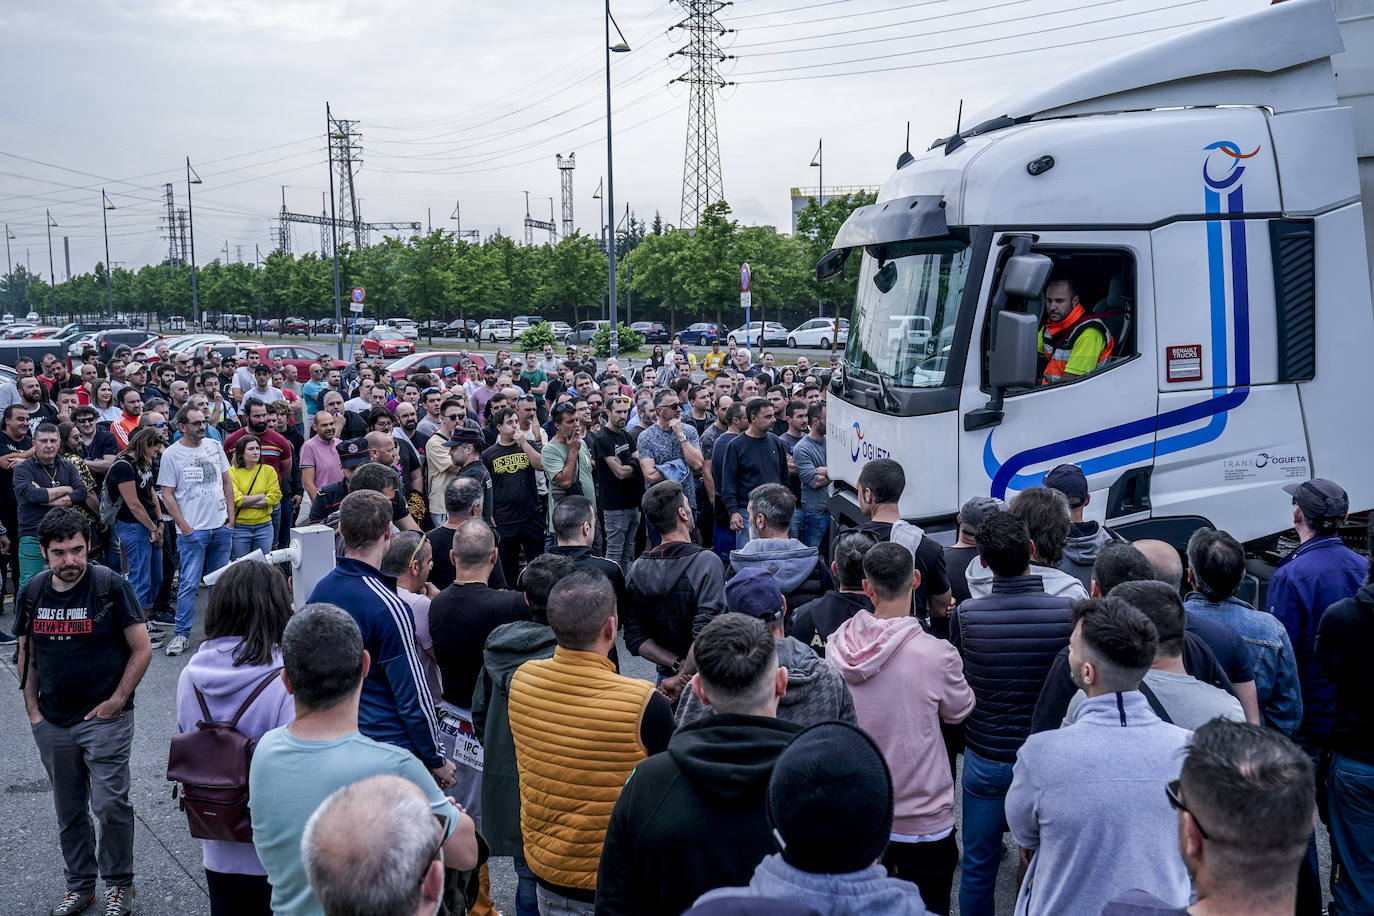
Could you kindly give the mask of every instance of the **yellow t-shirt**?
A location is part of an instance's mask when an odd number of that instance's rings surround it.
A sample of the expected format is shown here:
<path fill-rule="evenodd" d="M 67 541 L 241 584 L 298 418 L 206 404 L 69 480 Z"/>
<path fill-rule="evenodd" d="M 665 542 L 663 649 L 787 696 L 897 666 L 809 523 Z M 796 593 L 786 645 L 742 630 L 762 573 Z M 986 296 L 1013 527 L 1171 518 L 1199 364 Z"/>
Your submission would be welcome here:
<path fill-rule="evenodd" d="M 713 379 L 719 374 L 725 358 L 725 353 L 722 351 L 710 351 L 703 356 L 702 361 L 702 365 L 708 377 Z"/>

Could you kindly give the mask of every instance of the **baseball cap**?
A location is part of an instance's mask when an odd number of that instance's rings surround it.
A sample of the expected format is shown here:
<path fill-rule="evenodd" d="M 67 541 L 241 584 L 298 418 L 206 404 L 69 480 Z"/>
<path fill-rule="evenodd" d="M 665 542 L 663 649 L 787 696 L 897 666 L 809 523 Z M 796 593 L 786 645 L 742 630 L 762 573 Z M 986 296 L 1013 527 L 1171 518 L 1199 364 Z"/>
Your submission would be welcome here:
<path fill-rule="evenodd" d="M 1342 487 L 1330 480 L 1322 478 L 1314 478 L 1299 484 L 1290 484 L 1283 487 L 1284 491 L 1293 497 L 1293 504 L 1299 506 L 1308 519 L 1342 519 L 1348 514 L 1349 508 L 1348 496 Z"/>
<path fill-rule="evenodd" d="M 339 442 L 336 446 L 336 450 L 340 458 L 342 468 L 355 468 L 369 460 L 369 450 L 366 439 L 360 437 Z"/>
<path fill-rule="evenodd" d="M 254 374 L 262 374 L 271 375 L 272 369 L 268 364 L 261 363 L 254 368 Z"/>
<path fill-rule="evenodd" d="M 455 428 L 451 438 L 444 443 L 445 447 L 451 448 L 462 445 L 480 445 L 485 443 L 481 432 L 465 426 Z"/>
<path fill-rule="evenodd" d="M 1082 505 L 1088 498 L 1088 486 L 1084 472 L 1075 464 L 1061 464 L 1045 474 L 1043 480 L 1044 487 L 1056 490 L 1064 494 L 1071 506 Z"/>
<path fill-rule="evenodd" d="M 746 568 L 737 573 L 725 586 L 725 598 L 728 611 L 740 613 L 769 622 L 779 619 L 786 611 L 784 598 L 771 572 L 761 568 Z"/>
<path fill-rule="evenodd" d="M 126 374 L 132 374 L 140 371 L 144 371 L 146 368 L 145 364 L 137 362 L 131 362 L 125 365 Z"/>
<path fill-rule="evenodd" d="M 451 366 L 446 366 L 443 371 L 443 375 L 446 377 L 455 374 L 457 370 Z"/>
<path fill-rule="evenodd" d="M 1005 511 L 1006 505 L 1002 500 L 988 496 L 976 496 L 967 501 L 959 511 L 960 527 L 970 530 L 976 530 L 983 520 L 996 511 Z"/>

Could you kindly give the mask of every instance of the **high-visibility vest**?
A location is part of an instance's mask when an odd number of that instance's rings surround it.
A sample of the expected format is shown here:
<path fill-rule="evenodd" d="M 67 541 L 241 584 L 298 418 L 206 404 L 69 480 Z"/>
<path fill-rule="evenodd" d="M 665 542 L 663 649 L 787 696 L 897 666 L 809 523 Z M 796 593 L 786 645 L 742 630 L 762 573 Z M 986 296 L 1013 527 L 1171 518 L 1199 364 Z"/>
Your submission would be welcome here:
<path fill-rule="evenodd" d="M 1062 378 L 1076 342 L 1084 330 L 1094 328 L 1102 332 L 1106 343 L 1096 361 L 1099 367 L 1110 357 L 1114 346 L 1114 339 L 1108 327 L 1100 318 L 1088 313 L 1080 302 L 1062 321 L 1049 323 L 1041 330 L 1039 352 L 1047 361 L 1042 376 L 1042 384 L 1050 384 Z"/>

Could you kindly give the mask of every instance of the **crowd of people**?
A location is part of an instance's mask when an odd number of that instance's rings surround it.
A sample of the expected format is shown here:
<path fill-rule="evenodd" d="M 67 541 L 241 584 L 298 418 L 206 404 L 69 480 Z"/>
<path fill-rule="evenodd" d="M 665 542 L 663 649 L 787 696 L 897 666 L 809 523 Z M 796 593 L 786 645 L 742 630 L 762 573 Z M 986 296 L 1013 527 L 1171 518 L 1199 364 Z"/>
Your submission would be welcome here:
<path fill-rule="evenodd" d="M 697 356 L 675 345 L 630 374 L 585 352 L 505 354 L 399 379 L 367 360 L 313 365 L 303 383 L 249 351 L 241 363 L 176 355 L 149 370 L 118 355 L 73 377 L 57 359 L 28 364 L 1 394 L 0 483 L 15 495 L 2 535 L 23 696 L 54 798 L 67 884 L 54 916 L 87 910 L 103 880 L 107 916 L 131 912 L 135 895 L 129 774 L 134 692 L 160 646 L 172 657 L 191 649 L 202 576 L 237 558 L 208 593 L 201 641 L 180 674 L 170 776 L 183 787 L 190 832 L 201 840 L 212 914 L 494 913 L 486 859 L 514 859 L 516 914 L 759 913 L 993 914 L 999 871 L 1015 870 L 1017 914 L 1317 914 L 1323 910 L 1313 825 L 1330 835 L 1332 913 L 1374 908 L 1372 709 L 1358 667 L 1374 637 L 1369 561 L 1340 540 L 1350 507 L 1339 485 L 1319 478 L 1289 487 L 1298 545 L 1259 593 L 1242 545 L 1225 532 L 1199 527 L 1182 550 L 1162 541 L 1128 541 L 1086 516 L 1091 497 L 1081 468 L 1063 464 L 1006 502 L 981 495 L 962 506 L 949 547 L 900 516 L 907 471 L 889 458 L 864 463 L 855 489 L 861 524 L 832 523 L 825 440 L 828 373 L 717 345 Z M 336 529 L 337 564 L 294 609 L 286 571 L 262 559 L 305 519 Z M 206 730 L 252 756 L 239 773 L 207 750 Z M 622 652 L 653 663 L 653 679 L 624 676 Z"/>

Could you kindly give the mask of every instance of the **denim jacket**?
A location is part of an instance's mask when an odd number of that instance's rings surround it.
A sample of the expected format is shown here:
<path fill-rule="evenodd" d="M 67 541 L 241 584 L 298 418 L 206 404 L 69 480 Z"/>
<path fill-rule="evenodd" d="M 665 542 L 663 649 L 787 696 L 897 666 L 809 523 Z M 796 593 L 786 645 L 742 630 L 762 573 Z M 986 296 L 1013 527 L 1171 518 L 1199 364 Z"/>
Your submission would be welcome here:
<path fill-rule="evenodd" d="M 1295 654 L 1285 627 L 1272 615 L 1257 610 L 1247 603 L 1233 597 L 1214 602 L 1197 592 L 1190 592 L 1185 601 L 1185 611 L 1226 625 L 1237 632 L 1250 648 L 1254 667 L 1257 698 L 1264 723 L 1291 737 L 1296 731 L 1303 718 L 1303 704 Z"/>

